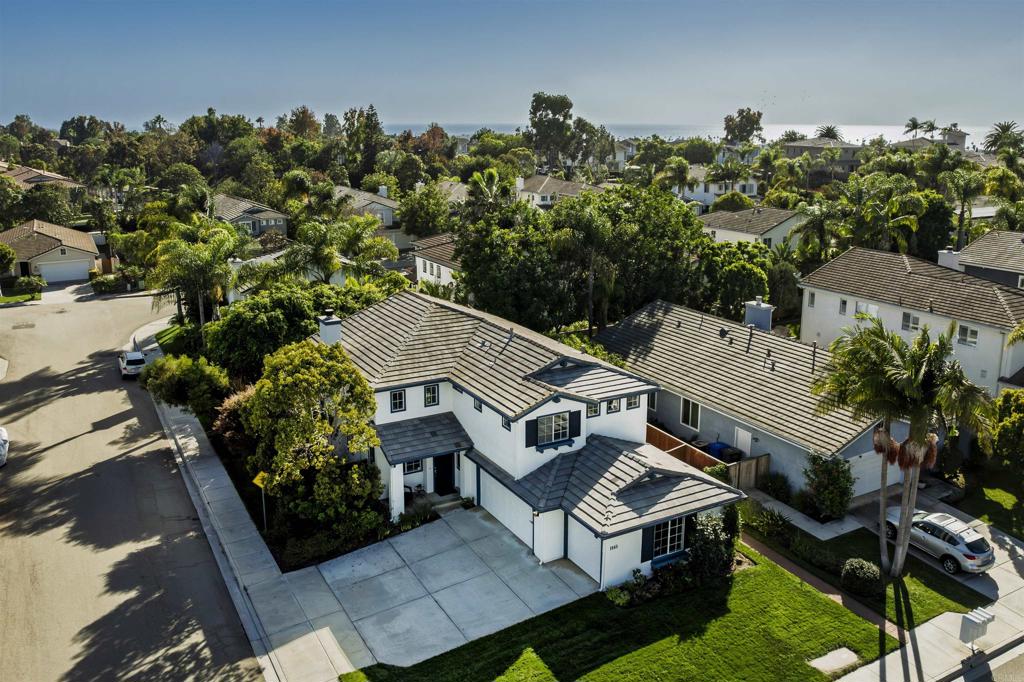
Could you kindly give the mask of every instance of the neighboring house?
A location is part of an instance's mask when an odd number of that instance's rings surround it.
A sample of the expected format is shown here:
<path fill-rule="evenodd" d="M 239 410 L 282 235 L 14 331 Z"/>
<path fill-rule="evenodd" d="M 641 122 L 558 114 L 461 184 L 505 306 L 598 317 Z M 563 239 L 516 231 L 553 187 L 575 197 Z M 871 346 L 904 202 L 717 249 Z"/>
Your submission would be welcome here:
<path fill-rule="evenodd" d="M 729 159 L 733 159 L 745 164 L 752 165 L 760 153 L 761 149 L 755 146 L 744 153 L 742 146 L 737 144 L 727 144 L 723 143 L 719 148 L 716 154 L 715 162 L 722 163 Z"/>
<path fill-rule="evenodd" d="M 464 203 L 468 198 L 468 187 L 465 183 L 454 181 L 446 181 L 437 182 L 438 189 L 447 197 L 449 203 L 457 205 Z"/>
<path fill-rule="evenodd" d="M 229 264 L 236 274 L 244 267 L 249 266 L 257 266 L 261 264 L 273 264 L 279 262 L 286 252 L 286 248 L 281 248 L 244 260 L 237 258 L 229 259 Z M 339 256 L 340 268 L 329 278 L 329 283 L 339 286 L 343 286 L 347 277 L 352 271 L 352 262 L 343 256 Z M 249 284 L 239 287 L 232 286 L 227 292 L 225 298 L 229 304 L 248 298 L 254 286 Z M 305 277 L 306 281 L 311 282 L 318 281 L 319 276 L 312 272 L 306 272 Z"/>
<path fill-rule="evenodd" d="M 971 243 L 960 252 L 947 250 L 939 253 L 939 264 L 962 271 L 969 275 L 1019 289 L 1024 289 L 1024 234 L 1019 232 L 994 230 L 984 234 Z"/>
<path fill-rule="evenodd" d="M 985 280 L 911 256 L 862 248 L 852 248 L 801 279 L 803 297 L 800 332 L 802 341 L 826 346 L 843 333 L 843 329 L 857 324 L 856 313 L 866 313 L 880 318 L 887 328 L 910 340 L 926 325 L 936 334 L 945 332 L 952 322 L 954 326 L 954 352 L 970 379 L 995 394 L 1006 384 L 1023 385 L 1024 345 L 1006 347 L 1006 337 L 1015 326 L 1024 320 L 1024 291 Z"/>
<path fill-rule="evenodd" d="M 753 178 L 733 183 L 721 182 L 707 182 L 707 175 L 708 170 L 705 165 L 695 164 L 690 167 L 689 174 L 693 181 L 693 185 L 681 188 L 677 186 L 673 187 L 673 192 L 685 201 L 695 201 L 699 203 L 698 215 L 706 213 L 717 198 L 730 191 L 735 190 L 753 199 L 758 195 L 758 182 Z"/>
<path fill-rule="evenodd" d="M 255 237 L 270 231 L 278 232 L 283 235 L 287 235 L 287 215 L 257 202 L 225 194 L 219 193 L 213 196 L 213 214 L 216 219 L 242 227 L 249 234 Z"/>
<path fill-rule="evenodd" d="M 598 193 L 606 191 L 602 188 L 591 184 L 564 180 L 547 175 L 538 174 L 525 179 L 521 178 L 516 179 L 517 198 L 525 201 L 536 207 L 544 209 L 550 208 L 559 200 L 566 197 L 574 197 L 585 191 Z"/>
<path fill-rule="evenodd" d="M 650 574 L 651 568 L 680 556 L 688 544 L 687 519 L 742 499 L 743 493 L 645 443 L 647 400 L 658 385 L 498 317 L 407 290 L 343 319 L 321 316 L 319 342 L 340 343 L 374 390 L 377 403 L 374 425 L 381 442 L 369 455 L 381 471 L 392 518 L 397 519 L 414 490 L 472 498 L 519 538 L 542 563 L 568 557 L 604 588 L 629 580 L 635 568 Z"/>
<path fill-rule="evenodd" d="M 859 152 L 863 149 L 862 145 L 818 137 L 788 142 L 783 143 L 783 152 L 787 158 L 796 158 L 807 152 L 813 158 L 818 157 L 823 150 L 829 148 L 839 148 L 841 157 L 835 162 L 835 170 L 845 174 L 855 171 L 860 166 Z"/>
<path fill-rule="evenodd" d="M 958 130 L 946 133 L 939 139 L 920 137 L 894 142 L 889 144 L 890 149 L 903 150 L 914 153 L 937 144 L 945 144 L 954 150 L 962 153 L 965 158 L 985 167 L 996 165 L 998 161 L 998 157 L 994 154 L 966 147 L 966 141 L 967 133 Z"/>
<path fill-rule="evenodd" d="M 796 238 L 790 236 L 791 230 L 804 222 L 807 218 L 796 211 L 767 207 L 756 207 L 751 209 L 732 212 L 728 211 L 718 211 L 699 216 L 703 231 L 709 235 L 717 242 L 729 242 L 748 241 L 761 242 L 769 248 L 788 240 L 795 248 Z"/>
<path fill-rule="evenodd" d="M 16 276 L 40 276 L 49 283 L 88 280 L 90 270 L 101 268 L 98 248 L 89 233 L 37 220 L 31 220 L 9 230 L 0 233 L 0 242 L 9 245 L 15 251 L 16 259 L 12 274 Z"/>
<path fill-rule="evenodd" d="M 826 415 L 816 414 L 817 398 L 810 392 L 811 382 L 829 360 L 828 351 L 769 333 L 772 307 L 759 301 L 747 303 L 749 326 L 714 317 L 679 305 L 656 301 L 602 332 L 595 338 L 609 350 L 623 357 L 631 371 L 658 381 L 662 389 L 648 402 L 649 418 L 658 426 L 696 445 L 723 443 L 741 450 L 743 458 L 769 454 L 769 470 L 783 473 L 796 488 L 804 487 L 808 454 L 815 453 L 839 456 L 850 462 L 856 496 L 878 490 L 881 460 L 872 450 L 873 421 L 853 418 L 845 409 Z M 899 470 L 894 465 L 888 474 L 890 483 L 899 482 Z"/>
<path fill-rule="evenodd" d="M 454 235 L 450 233 L 445 233 L 418 240 L 414 252 L 416 281 L 430 281 L 443 286 L 454 284 L 454 275 L 460 271 L 460 262 L 454 257 L 455 247 Z"/>
<path fill-rule="evenodd" d="M 607 161 L 607 165 L 610 170 L 617 172 L 622 172 L 637 153 L 637 140 L 633 139 L 618 140 L 614 144 L 613 154 Z"/>
<path fill-rule="evenodd" d="M 35 169 L 28 166 L 5 164 L 5 168 L 0 169 L 0 174 L 11 178 L 20 189 L 26 191 L 39 184 L 55 183 L 71 189 L 81 189 L 85 186 L 63 175 L 47 171 Z"/>
<path fill-rule="evenodd" d="M 452 136 L 451 140 L 453 141 L 455 155 L 465 155 L 469 154 L 470 138 L 463 136 Z"/>
<path fill-rule="evenodd" d="M 388 187 L 382 184 L 376 194 L 342 185 L 337 185 L 335 189 L 335 197 L 346 196 L 351 198 L 348 207 L 350 211 L 357 214 L 372 215 L 380 220 L 382 227 L 376 234 L 389 240 L 401 251 L 406 251 L 414 247 L 417 238 L 401 229 L 395 218 L 399 205 L 397 201 L 388 197 Z"/>

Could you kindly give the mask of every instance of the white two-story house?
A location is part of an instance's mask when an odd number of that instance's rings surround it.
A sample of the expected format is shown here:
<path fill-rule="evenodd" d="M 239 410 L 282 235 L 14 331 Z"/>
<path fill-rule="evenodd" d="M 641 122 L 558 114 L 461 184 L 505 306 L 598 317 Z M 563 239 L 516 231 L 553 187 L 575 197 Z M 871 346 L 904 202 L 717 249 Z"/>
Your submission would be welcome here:
<path fill-rule="evenodd" d="M 800 332 L 802 341 L 826 346 L 843 334 L 843 329 L 858 324 L 855 315 L 860 312 L 879 317 L 887 328 L 910 340 L 926 325 L 937 335 L 954 324 L 954 353 L 969 377 L 994 395 L 1005 386 L 1021 387 L 1024 376 L 1024 345 L 1006 346 L 1007 335 L 1024 317 L 1024 291 L 985 280 L 911 256 L 862 248 L 852 248 L 802 279 L 803 297 Z"/>
<path fill-rule="evenodd" d="M 340 343 L 373 388 L 377 402 L 374 424 L 381 443 L 371 455 L 382 474 L 391 515 L 397 520 L 416 487 L 442 495 L 455 493 L 473 499 L 526 544 L 541 563 L 568 557 L 604 588 L 628 580 L 634 568 L 649 572 L 652 567 L 681 555 L 686 547 L 686 518 L 741 500 L 744 494 L 646 443 L 647 401 L 658 385 L 500 318 L 414 292 L 402 292 L 342 320 L 326 315 L 320 318 L 320 342 Z"/>
<path fill-rule="evenodd" d="M 758 181 L 752 177 L 744 180 L 731 183 L 727 182 L 708 182 L 707 177 L 708 167 L 698 164 L 690 165 L 689 175 L 694 184 L 681 187 L 675 185 L 672 191 L 680 198 L 686 201 L 698 202 L 697 214 L 701 215 L 707 212 L 716 199 L 731 191 L 737 191 L 754 200 L 758 194 Z"/>
<path fill-rule="evenodd" d="M 806 217 L 796 211 L 767 207 L 756 207 L 739 211 L 718 211 L 699 216 L 703 231 L 717 242 L 730 242 L 749 241 L 762 243 L 769 248 L 788 241 L 795 249 L 797 240 L 790 232 L 805 221 Z"/>
<path fill-rule="evenodd" d="M 454 284 L 456 274 L 460 272 L 461 266 L 455 255 L 455 242 L 453 233 L 445 233 L 419 239 L 413 253 L 415 264 L 416 282 L 428 281 L 443 286 L 448 286 Z"/>

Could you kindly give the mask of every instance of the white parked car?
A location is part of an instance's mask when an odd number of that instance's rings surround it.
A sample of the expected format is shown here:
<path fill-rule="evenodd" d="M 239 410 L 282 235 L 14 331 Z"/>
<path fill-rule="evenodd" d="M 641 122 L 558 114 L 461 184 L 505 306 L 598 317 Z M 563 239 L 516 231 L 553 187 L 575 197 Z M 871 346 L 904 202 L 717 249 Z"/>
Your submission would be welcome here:
<path fill-rule="evenodd" d="M 142 371 L 146 364 L 145 357 L 143 353 L 135 351 L 122 351 L 118 356 L 118 365 L 122 378 L 137 377 Z"/>
<path fill-rule="evenodd" d="M 7 462 L 10 443 L 8 433 L 4 427 L 0 427 L 0 467 L 4 466 Z"/>
<path fill-rule="evenodd" d="M 994 555 L 992 547 L 982 535 L 962 521 L 948 514 L 942 513 L 930 513 L 914 509 L 911 525 L 910 543 L 937 558 L 946 572 L 952 574 L 962 571 L 972 573 L 984 573 L 994 564 Z M 896 538 L 900 512 L 899 505 L 887 508 L 886 536 L 892 541 Z"/>

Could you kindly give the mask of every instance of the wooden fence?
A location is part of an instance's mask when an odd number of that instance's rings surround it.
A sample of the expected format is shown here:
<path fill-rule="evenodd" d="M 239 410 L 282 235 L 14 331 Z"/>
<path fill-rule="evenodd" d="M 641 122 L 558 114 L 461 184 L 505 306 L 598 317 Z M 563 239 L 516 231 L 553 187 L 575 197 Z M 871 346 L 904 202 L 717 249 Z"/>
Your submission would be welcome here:
<path fill-rule="evenodd" d="M 647 443 L 700 470 L 720 464 L 726 464 L 728 471 L 731 485 L 742 490 L 754 488 L 761 476 L 768 472 L 771 456 L 767 454 L 742 459 L 736 462 L 727 464 L 707 453 L 648 423 L 646 437 Z"/>

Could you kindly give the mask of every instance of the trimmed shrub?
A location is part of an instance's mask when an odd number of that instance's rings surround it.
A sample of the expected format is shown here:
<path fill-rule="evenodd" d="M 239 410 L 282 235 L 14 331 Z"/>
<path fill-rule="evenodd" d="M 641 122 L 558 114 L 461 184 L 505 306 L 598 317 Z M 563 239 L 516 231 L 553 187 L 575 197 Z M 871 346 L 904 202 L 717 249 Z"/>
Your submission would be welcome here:
<path fill-rule="evenodd" d="M 631 602 L 631 595 L 622 587 L 612 587 L 606 591 L 606 597 L 615 605 L 621 607 L 627 607 Z"/>
<path fill-rule="evenodd" d="M 808 490 L 804 489 L 800 489 L 793 493 L 790 503 L 790 506 L 804 514 L 816 518 L 820 517 L 820 512 L 814 498 Z"/>
<path fill-rule="evenodd" d="M 88 271 L 88 277 L 90 282 L 91 282 L 98 277 L 102 275 L 102 270 L 95 268 L 93 268 Z"/>
<path fill-rule="evenodd" d="M 880 569 L 875 563 L 859 558 L 850 558 L 843 564 L 841 576 L 841 583 L 844 588 L 857 595 L 872 597 L 880 595 L 883 590 L 883 586 Z"/>
<path fill-rule="evenodd" d="M 242 412 L 246 401 L 250 398 L 255 390 L 254 386 L 248 386 L 243 389 L 234 393 L 225 399 L 217 409 L 217 415 L 212 426 L 214 433 L 219 437 L 229 453 L 234 456 L 243 456 L 255 450 L 257 444 L 255 439 L 246 432 L 242 416 Z"/>
<path fill-rule="evenodd" d="M 94 293 L 101 295 L 121 292 L 125 290 L 125 286 L 124 282 L 119 276 L 111 274 L 112 275 L 101 275 L 96 277 L 91 280 L 91 285 Z"/>
<path fill-rule="evenodd" d="M 722 520 L 724 529 L 727 536 L 734 545 L 740 535 L 742 527 L 742 521 L 739 509 L 736 504 L 731 504 L 724 507 L 722 511 Z"/>
<path fill-rule="evenodd" d="M 792 494 L 792 487 L 787 477 L 782 472 L 768 472 L 757 482 L 757 487 L 767 494 L 785 504 L 789 504 Z"/>
<path fill-rule="evenodd" d="M 47 287 L 47 283 L 41 276 L 21 276 L 16 279 L 14 285 L 14 292 L 20 294 L 39 294 L 46 285 Z"/>
<path fill-rule="evenodd" d="M 813 497 L 819 516 L 823 519 L 839 519 L 846 515 L 853 497 L 854 479 L 848 461 L 838 456 L 826 456 L 812 453 L 808 460 L 808 466 L 804 470 L 809 494 Z"/>
<path fill-rule="evenodd" d="M 159 401 L 185 408 L 197 417 L 207 428 L 214 419 L 215 410 L 223 403 L 229 392 L 229 382 L 226 372 L 219 367 L 210 363 L 204 357 L 196 360 L 186 356 L 163 356 L 145 368 L 140 377 L 141 385 Z"/>
<path fill-rule="evenodd" d="M 766 537 L 770 539 L 782 541 L 784 544 L 788 544 L 792 536 L 792 527 L 788 518 L 783 513 L 771 508 L 763 508 L 751 521 L 751 525 L 759 532 Z"/>
<path fill-rule="evenodd" d="M 713 477 L 726 484 L 730 484 L 730 479 L 728 471 L 728 465 L 721 463 L 716 465 L 705 467 L 702 472 Z"/>
<path fill-rule="evenodd" d="M 727 534 L 721 517 L 714 515 L 704 515 L 694 519 L 689 550 L 689 558 L 688 565 L 694 584 L 699 586 L 728 575 L 733 563 L 733 544 Z"/>

